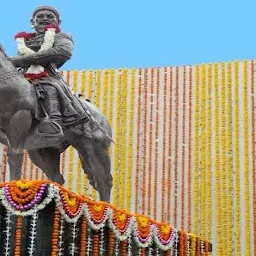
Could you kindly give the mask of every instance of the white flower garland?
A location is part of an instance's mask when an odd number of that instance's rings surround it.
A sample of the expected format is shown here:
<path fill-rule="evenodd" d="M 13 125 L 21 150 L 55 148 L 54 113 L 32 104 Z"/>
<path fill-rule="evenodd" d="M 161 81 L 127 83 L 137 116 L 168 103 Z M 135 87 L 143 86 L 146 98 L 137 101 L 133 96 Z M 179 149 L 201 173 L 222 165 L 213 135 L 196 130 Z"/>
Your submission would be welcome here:
<path fill-rule="evenodd" d="M 88 229 L 88 235 L 86 247 L 86 255 L 92 255 L 90 253 L 92 250 L 92 242 L 91 233 L 91 229 Z"/>
<path fill-rule="evenodd" d="M 72 236 L 72 238 L 69 249 L 70 249 L 70 255 L 73 256 L 74 256 L 77 250 L 77 248 L 75 244 L 75 240 L 77 236 L 77 229 L 76 225 L 77 223 L 75 222 L 70 224 L 72 225 L 71 238 Z"/>
<path fill-rule="evenodd" d="M 61 215 L 60 220 L 59 235 L 59 247 L 58 256 L 63 256 L 63 252 L 64 250 L 63 246 L 64 242 L 63 240 L 64 230 L 64 219 L 63 215 Z"/>
<path fill-rule="evenodd" d="M 105 250 L 104 245 L 104 228 L 101 228 L 100 231 L 100 240 L 99 245 L 100 243 L 99 250 L 99 254 L 100 256 L 104 255 Z"/>
<path fill-rule="evenodd" d="M 115 256 L 119 256 L 119 249 L 120 241 L 116 239 L 115 243 L 115 247 L 114 252 L 115 250 Z"/>
<path fill-rule="evenodd" d="M 127 256 L 132 256 L 132 236 L 131 232 L 128 236 L 127 240 L 128 242 L 128 252 Z"/>
<path fill-rule="evenodd" d="M 29 256 L 33 256 L 35 251 L 35 239 L 37 235 L 37 231 L 36 229 L 38 216 L 37 213 L 34 213 L 32 216 L 31 226 L 30 235 L 29 237 L 30 241 L 28 248 L 28 252 Z"/>
<path fill-rule="evenodd" d="M 5 219 L 6 225 L 6 230 L 3 232 L 6 233 L 6 237 L 4 247 L 4 255 L 6 256 L 10 256 L 10 245 L 11 227 L 10 223 L 11 225 L 11 211 L 7 210 Z"/>
<path fill-rule="evenodd" d="M 38 52 L 39 52 L 52 48 L 54 44 L 56 32 L 57 29 L 54 27 L 48 27 L 44 35 L 44 41 L 40 48 Z M 16 39 L 17 45 L 18 55 L 22 55 L 20 56 L 26 55 L 28 56 L 33 54 L 36 52 L 26 46 L 25 39 L 24 37 L 17 37 Z M 40 65 L 31 65 L 28 69 L 26 73 L 29 74 L 40 74 L 44 72 L 44 67 L 43 67 Z"/>

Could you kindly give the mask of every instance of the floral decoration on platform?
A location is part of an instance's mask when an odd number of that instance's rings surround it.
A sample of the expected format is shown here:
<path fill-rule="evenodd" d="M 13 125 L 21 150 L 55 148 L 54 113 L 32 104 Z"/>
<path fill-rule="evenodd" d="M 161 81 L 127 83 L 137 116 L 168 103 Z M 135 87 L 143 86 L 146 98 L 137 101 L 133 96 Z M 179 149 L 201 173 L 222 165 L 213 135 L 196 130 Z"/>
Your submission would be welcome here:
<path fill-rule="evenodd" d="M 103 228 L 109 227 L 111 232 L 114 234 L 113 239 L 116 239 L 116 246 L 121 242 L 126 249 L 131 250 L 132 240 L 136 242 L 137 246 L 144 250 L 143 248 L 150 247 L 154 243 L 157 248 L 168 252 L 174 244 L 183 241 L 187 243 L 188 239 L 184 239 L 184 235 L 179 239 L 179 233 L 169 225 L 164 223 L 158 223 L 146 216 L 131 214 L 124 210 L 118 209 L 105 202 L 98 202 L 71 192 L 59 185 L 48 181 L 33 181 L 19 180 L 6 183 L 0 185 L 0 202 L 6 208 L 7 212 L 16 215 L 20 218 L 23 216 L 31 216 L 34 227 L 31 238 L 33 241 L 35 238 L 35 228 L 39 211 L 44 209 L 50 202 L 55 202 L 54 224 L 53 251 L 56 256 L 57 251 L 62 249 L 58 247 L 58 239 L 62 240 L 62 233 L 58 233 L 61 229 L 63 233 L 63 220 L 72 224 L 73 229 L 72 236 L 75 240 L 78 222 L 80 219 L 83 226 L 87 223 L 92 232 L 97 232 L 88 240 L 87 251 L 91 242 L 103 250 L 102 246 L 104 238 Z M 81 244 L 85 244 L 86 232 L 81 238 Z M 186 245 L 178 246 L 185 252 L 189 246 Z M 207 242 L 203 241 L 204 247 L 207 248 Z M 33 252 L 33 246 L 30 246 L 30 251 Z M 17 232 L 21 232 L 21 223 L 19 229 Z M 187 237 L 192 236 L 183 232 Z M 194 247 L 191 243 L 189 250 Z M 80 249 L 84 251 L 85 247 Z M 22 223 L 22 219 L 18 220 Z"/>

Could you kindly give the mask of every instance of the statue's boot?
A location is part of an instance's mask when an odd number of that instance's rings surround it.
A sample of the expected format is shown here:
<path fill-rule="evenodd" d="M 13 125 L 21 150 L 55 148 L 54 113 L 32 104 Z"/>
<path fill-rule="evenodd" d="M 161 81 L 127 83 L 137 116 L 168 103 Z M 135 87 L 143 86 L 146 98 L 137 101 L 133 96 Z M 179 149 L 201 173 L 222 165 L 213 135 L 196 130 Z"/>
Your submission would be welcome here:
<path fill-rule="evenodd" d="M 51 92 L 48 97 L 45 98 L 43 102 L 43 107 L 45 111 L 48 115 L 48 117 L 45 117 L 41 122 L 38 127 L 38 131 L 39 133 L 43 133 L 51 135 L 58 135 L 63 136 L 62 121 L 60 109 L 60 105 L 58 97 L 57 92 L 53 90 L 51 90 Z"/>
<path fill-rule="evenodd" d="M 45 116 L 35 128 L 31 134 L 26 140 L 26 149 L 31 150 L 41 148 L 54 147 L 60 145 L 64 140 L 64 136 L 62 126 L 62 119 L 60 109 L 60 105 L 57 92 L 55 88 L 51 86 L 46 86 L 45 90 L 47 94 L 45 98 L 40 103 L 45 113 Z"/>

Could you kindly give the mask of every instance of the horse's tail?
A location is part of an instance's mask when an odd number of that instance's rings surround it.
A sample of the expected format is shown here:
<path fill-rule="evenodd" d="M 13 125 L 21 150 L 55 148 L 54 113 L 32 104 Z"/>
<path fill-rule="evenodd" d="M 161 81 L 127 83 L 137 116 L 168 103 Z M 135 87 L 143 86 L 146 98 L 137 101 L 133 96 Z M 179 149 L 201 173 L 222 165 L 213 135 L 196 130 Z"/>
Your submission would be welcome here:
<path fill-rule="evenodd" d="M 10 119 L 9 122 L 7 130 L 7 136 L 9 144 L 9 145 L 12 149 L 12 151 L 17 152 L 22 152 L 24 148 L 25 139 L 31 126 L 32 122 L 32 114 L 30 110 L 19 110 L 13 114 Z"/>

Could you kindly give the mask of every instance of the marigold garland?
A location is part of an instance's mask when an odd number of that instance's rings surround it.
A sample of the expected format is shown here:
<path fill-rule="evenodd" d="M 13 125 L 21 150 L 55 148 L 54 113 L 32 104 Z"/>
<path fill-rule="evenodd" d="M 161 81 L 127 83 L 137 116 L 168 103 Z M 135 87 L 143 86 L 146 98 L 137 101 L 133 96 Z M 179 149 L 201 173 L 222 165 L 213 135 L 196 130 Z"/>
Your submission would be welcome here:
<path fill-rule="evenodd" d="M 109 87 L 108 89 L 109 85 L 109 72 L 108 70 L 104 70 L 103 73 L 103 88 L 102 93 L 104 93 L 103 96 L 103 105 L 102 110 L 103 114 L 108 115 L 108 105 L 109 101 L 108 99 Z"/>
<path fill-rule="evenodd" d="M 5 182 L 6 181 L 6 177 L 7 163 L 7 157 L 8 147 L 6 146 L 4 146 L 2 159 L 2 163 L 1 178 L 2 182 Z"/>
<path fill-rule="evenodd" d="M 122 241 L 121 246 L 121 256 L 127 256 L 127 250 L 128 244 L 127 240 L 123 240 L 125 241 Z"/>
<path fill-rule="evenodd" d="M 226 132 L 226 122 L 227 118 L 226 113 L 226 101 L 227 95 L 226 88 L 225 63 L 221 63 L 221 69 L 220 73 L 221 77 L 221 92 L 220 96 L 221 112 L 222 113 L 220 119 L 220 151 L 221 157 L 220 161 L 221 171 L 220 176 L 220 180 L 221 198 L 220 196 L 221 204 L 221 226 L 223 237 L 220 239 L 223 241 L 222 252 L 225 255 L 227 255 L 227 246 L 228 242 L 227 237 L 228 236 L 227 231 L 227 222 L 228 222 L 226 213 L 224 212 L 227 212 L 227 202 L 226 183 L 227 169 L 226 165 L 227 161 L 227 146 L 226 141 L 227 143 Z"/>
<path fill-rule="evenodd" d="M 232 241 L 233 237 L 233 227 L 232 223 L 233 221 L 232 219 L 234 215 L 233 214 L 233 209 L 234 196 L 233 198 L 234 192 L 234 178 L 233 174 L 234 172 L 233 161 L 234 163 L 233 156 L 233 149 L 232 130 L 234 129 L 226 129 L 226 141 L 227 149 L 226 170 L 227 170 L 226 179 L 227 203 L 226 201 L 228 219 L 227 220 L 227 228 L 228 230 L 232 230 L 232 232 L 228 232 L 227 242 L 228 241 Z M 233 122 L 232 89 L 232 78 L 231 76 L 232 72 L 231 68 L 231 64 L 229 61 L 227 64 L 227 80 L 226 84 L 227 92 L 227 99 L 226 109 L 227 123 L 228 127 L 233 127 Z M 228 243 L 227 248 L 227 255 L 231 255 L 232 254 L 233 246 L 233 241 L 232 243 Z M 209 236 L 206 238 L 208 239 L 211 237 Z M 211 225 L 211 222 L 208 223 Z"/>
<path fill-rule="evenodd" d="M 135 69 L 131 69 L 131 80 L 129 85 L 130 93 L 130 98 L 129 96 L 130 103 L 129 124 L 128 143 L 128 155 L 127 159 L 128 161 L 127 168 L 127 172 L 126 189 L 125 187 L 126 193 L 126 209 L 130 209 L 131 205 L 132 187 L 132 176 L 133 156 L 133 140 L 134 134 L 133 136 L 134 128 L 134 122 L 132 121 L 134 118 L 134 111 L 135 105 L 134 107 L 135 97 Z"/>
<path fill-rule="evenodd" d="M 20 256 L 21 254 L 21 244 L 22 228 L 22 216 L 17 216 L 16 219 L 16 230 L 15 247 L 15 251 L 14 255 L 16 256 Z"/>
<path fill-rule="evenodd" d="M 191 175 L 192 165 L 192 123 L 192 66 L 190 66 L 189 69 L 189 125 L 188 123 L 189 129 L 188 148 L 188 232 L 191 232 L 191 221 L 192 223 L 191 214 L 192 209 L 191 204 L 192 198 L 191 187 L 192 173 Z"/>
<path fill-rule="evenodd" d="M 118 191 L 116 197 L 116 206 L 119 207 L 124 204 L 124 197 L 122 197 L 120 189 L 121 183 L 121 171 L 122 173 L 121 166 L 122 156 L 121 152 L 122 144 L 122 104 L 123 97 L 122 93 L 123 79 L 122 70 L 118 69 L 116 72 L 117 87 L 116 90 L 116 100 L 117 108 L 115 109 L 116 113 L 115 128 L 116 139 L 115 140 L 116 144 L 115 149 L 115 156 L 116 156 L 113 162 L 114 169 L 115 171 L 113 179 L 113 185 Z"/>
<path fill-rule="evenodd" d="M 239 84 L 239 80 L 241 76 L 239 70 L 239 62 L 235 60 L 234 65 L 234 94 L 235 100 L 234 113 L 235 111 L 234 118 L 234 128 L 235 132 L 234 145 L 234 168 L 237 170 L 235 174 L 235 199 L 236 197 L 235 204 L 235 233 L 236 235 L 235 240 L 236 238 L 235 250 L 236 254 L 241 254 L 241 242 L 240 238 L 241 230 L 240 224 L 241 218 L 241 213 L 240 200 L 241 202 L 240 193 L 240 179 L 241 181 L 240 172 L 240 139 L 239 139 L 241 131 L 239 125 L 240 117 L 242 110 L 240 107 L 239 92 L 240 88 Z M 221 243 L 221 237 L 217 242 Z M 218 246 L 219 252 L 221 247 L 222 246 Z"/>
<path fill-rule="evenodd" d="M 58 250 L 58 243 L 59 231 L 60 217 L 60 213 L 58 207 L 55 207 L 54 216 L 53 225 L 52 242 L 52 251 L 51 256 L 57 256 Z"/>
<path fill-rule="evenodd" d="M 148 99 L 148 68 L 144 69 L 143 80 L 143 85 L 142 83 L 143 89 L 143 96 L 142 94 L 143 99 L 142 120 L 142 125 L 141 129 L 145 132 L 141 133 L 141 142 L 142 158 L 143 160 L 141 166 L 142 170 L 141 171 L 141 185 L 140 183 L 141 191 L 141 214 L 145 214 L 146 191 L 147 180 L 146 176 L 147 170 L 147 160 L 146 162 L 147 156 L 147 136 L 148 132 L 147 125 Z"/>
<path fill-rule="evenodd" d="M 193 202 L 195 210 L 193 215 L 194 219 L 193 221 L 194 225 L 194 230 L 197 234 L 199 230 L 199 200 L 199 179 L 198 179 L 200 167 L 200 150 L 199 152 L 200 144 L 200 117 L 201 113 L 200 108 L 200 95 L 199 68 L 198 64 L 195 68 L 195 93 L 194 91 L 195 96 L 194 111 L 195 111 L 194 116 L 195 135 L 194 136 L 194 160 L 193 158 L 194 166 L 194 174 L 196 178 L 194 180 Z"/>
<path fill-rule="evenodd" d="M 168 144 L 168 158 L 169 156 L 168 162 L 168 166 L 167 171 L 168 169 L 167 186 L 167 198 L 171 197 L 171 190 L 172 186 L 171 177 L 173 165 L 172 153 L 172 127 L 173 119 L 171 118 L 173 111 L 173 103 L 172 105 L 173 99 L 173 80 L 172 82 L 173 76 L 173 70 L 171 66 L 170 71 L 170 90 L 169 109 L 169 125 Z M 171 217 L 171 199 L 167 200 L 167 220 L 170 221 Z"/>
<path fill-rule="evenodd" d="M 255 145 L 256 141 L 255 134 L 255 121 L 256 123 L 255 116 L 255 103 L 256 105 L 255 98 L 255 91 L 254 87 L 255 81 L 254 73 L 255 63 L 253 59 L 251 62 L 251 107 L 252 115 L 251 113 L 252 131 L 252 140 L 251 144 L 252 150 L 252 183 L 253 189 L 252 187 L 253 193 L 253 203 L 252 201 L 253 207 L 253 232 L 256 234 L 256 171 L 255 173 L 256 167 L 256 154 Z M 254 239 L 253 241 L 255 245 L 256 243 L 256 235 L 255 236 L 254 234 Z"/>
<path fill-rule="evenodd" d="M 145 248 L 141 248 L 140 251 L 140 256 L 146 256 L 146 249 Z"/>
<path fill-rule="evenodd" d="M 155 104 L 156 104 L 155 110 L 156 108 L 155 125 L 155 130 L 154 153 L 155 157 L 154 170 L 154 182 L 153 189 L 154 193 L 153 196 L 154 200 L 153 213 L 153 218 L 156 219 L 157 215 L 157 210 L 158 204 L 157 197 L 158 177 L 158 168 L 159 146 L 158 140 L 159 132 L 159 111 L 160 105 L 159 107 L 160 101 L 160 93 L 159 95 L 160 89 L 160 71 L 158 67 L 154 79 L 156 83 L 156 100 Z"/>
<path fill-rule="evenodd" d="M 131 216 L 127 214 L 124 210 L 120 210 L 116 209 L 113 213 L 113 218 L 112 216 L 113 222 L 120 233 L 122 233 L 126 231 L 127 227 L 128 223 L 129 225 L 129 220 L 131 217 Z"/>
<path fill-rule="evenodd" d="M 141 189 L 140 191 L 141 181 L 141 170 L 142 172 L 141 165 L 141 161 L 143 161 L 141 154 L 142 153 L 141 148 L 141 138 L 140 133 L 137 133 L 136 140 L 137 145 L 136 149 L 137 153 L 136 158 L 136 168 L 138 171 L 136 172 L 135 183 L 135 198 L 136 202 L 135 207 L 135 211 L 138 212 L 140 211 L 141 203 L 141 199 L 140 195 Z M 137 111 L 137 129 L 140 130 L 141 128 L 141 117 L 143 105 L 142 90 L 142 77 L 141 79 L 142 73 L 142 69 L 139 69 L 138 72 L 138 92 Z"/>
<path fill-rule="evenodd" d="M 115 244 L 115 238 L 114 234 L 112 230 L 109 230 L 109 238 L 108 247 L 108 251 L 109 255 L 113 255 Z"/>
<path fill-rule="evenodd" d="M 201 243 L 199 238 L 196 238 L 196 254 L 194 255 L 199 256 L 201 255 Z"/>
<path fill-rule="evenodd" d="M 249 118 L 248 107 L 248 90 L 249 85 L 248 78 L 248 61 L 244 61 L 243 66 L 244 90 L 243 104 L 244 130 L 244 162 L 244 204 L 245 212 L 244 216 L 245 220 L 245 253 L 248 254 L 250 253 L 251 233 L 250 230 L 250 193 L 249 182 L 250 178 L 249 173 L 249 133 L 249 127 L 248 122 Z"/>
<path fill-rule="evenodd" d="M 121 138 L 120 153 L 120 183 L 120 206 L 118 207 L 124 208 L 125 206 L 126 192 L 125 188 L 127 168 L 127 152 L 126 148 L 128 143 L 127 130 L 128 120 L 126 115 L 127 111 L 127 91 L 128 83 L 127 79 L 128 73 L 127 69 L 123 69 L 121 73 L 122 74 L 120 84 L 121 82 L 121 89 L 122 87 L 121 94 L 121 116 L 120 129 L 121 133 L 120 134 Z"/>
<path fill-rule="evenodd" d="M 175 78 L 175 87 L 176 85 L 175 92 L 175 121 L 176 119 L 175 126 L 175 145 L 174 164 L 174 209 L 177 209 L 178 207 L 178 173 L 179 169 L 178 166 L 179 158 L 180 158 L 178 150 L 179 148 L 179 131 L 178 133 L 179 125 L 179 99 L 180 95 L 179 88 L 179 67 L 176 67 L 175 72 L 176 77 Z M 178 218 L 177 211 L 174 211 L 174 226 L 178 225 L 177 224 Z"/>
<path fill-rule="evenodd" d="M 93 236 L 93 247 L 92 251 L 93 251 L 92 255 L 94 256 L 98 256 L 99 254 L 99 235 L 98 231 L 94 231 Z"/>
<path fill-rule="evenodd" d="M 150 121 L 149 128 L 149 141 L 147 142 L 149 145 L 149 153 L 148 160 L 149 164 L 148 171 L 148 189 L 147 187 L 148 193 L 148 197 L 147 195 L 148 201 L 148 215 L 151 215 L 152 193 L 151 189 L 152 187 L 152 181 L 153 173 L 154 173 L 152 169 L 153 162 L 152 161 L 153 149 L 152 151 L 153 137 L 153 112 L 154 106 L 153 108 L 154 100 L 154 69 L 151 69 L 150 86 L 150 108 L 149 123 Z"/>
<path fill-rule="evenodd" d="M 142 237 L 144 239 L 148 237 L 150 233 L 151 227 L 150 219 L 148 217 L 141 215 L 137 215 L 136 217 L 138 228 L 138 230 L 137 230 L 140 237 Z"/>
<path fill-rule="evenodd" d="M 185 166 L 185 155 L 186 141 L 185 143 L 186 136 L 185 132 L 186 118 L 186 106 L 185 108 L 186 102 L 186 77 L 186 66 L 183 66 L 182 69 L 183 80 L 182 83 L 182 96 L 181 94 L 182 102 L 182 147 L 181 151 L 182 151 L 181 156 L 182 160 L 181 167 L 181 210 L 181 229 L 184 229 L 185 213 L 185 171 L 186 173 Z"/>
<path fill-rule="evenodd" d="M 24 151 L 23 159 L 22 174 L 22 179 L 24 179 L 24 181 L 27 177 L 27 166 L 28 158 L 27 151 Z"/>
<path fill-rule="evenodd" d="M 87 225 L 86 218 L 84 217 L 82 217 L 81 224 L 81 231 L 80 246 L 80 254 L 78 255 L 83 256 L 86 254 L 86 239 Z"/>
<path fill-rule="evenodd" d="M 205 196 L 206 190 L 206 185 L 205 187 L 206 179 L 206 174 L 207 170 L 206 161 L 207 146 L 206 125 L 206 65 L 204 64 L 200 66 L 200 89 L 201 87 L 200 96 L 200 111 L 201 113 L 200 118 L 201 116 L 200 123 L 200 134 L 201 132 L 200 141 L 200 159 L 201 167 L 199 170 L 198 176 L 199 182 L 199 211 L 200 220 L 199 225 L 200 234 L 205 235 L 206 219 L 205 220 L 206 215 L 205 202 L 206 194 Z"/>
<path fill-rule="evenodd" d="M 203 255 L 208 256 L 209 256 L 209 245 L 208 241 L 205 241 L 204 244 L 204 250 L 205 254 Z"/>
<path fill-rule="evenodd" d="M 163 118 L 162 125 L 163 133 L 162 150 L 163 154 L 162 165 L 162 171 L 161 198 L 162 206 L 164 206 L 162 210 L 161 217 L 161 221 L 166 221 L 166 207 L 165 209 L 166 203 L 166 181 L 167 177 L 166 172 L 166 142 L 168 137 L 166 136 L 167 124 L 166 115 L 167 117 L 167 109 L 166 105 L 167 99 L 167 68 L 164 68 L 164 82 L 163 101 L 163 109 L 164 107 L 163 114 Z M 145 140 L 145 144 L 147 143 Z"/>
<path fill-rule="evenodd" d="M 68 165 L 68 173 L 67 177 L 68 181 L 67 182 L 67 186 L 69 190 L 72 190 L 73 184 L 73 173 L 74 167 L 73 169 L 74 165 L 74 149 L 71 145 L 69 148 L 69 152 L 68 156 L 69 160 Z"/>
<path fill-rule="evenodd" d="M 208 64 L 206 71 L 207 71 L 206 98 L 206 129 L 207 133 L 206 138 L 207 142 L 206 155 L 206 168 L 205 178 L 206 182 L 205 199 L 204 203 L 205 205 L 205 210 L 207 227 L 205 230 L 205 237 L 210 239 L 211 235 L 212 213 L 211 203 L 212 189 L 212 181 L 213 169 L 212 164 L 213 166 L 212 159 L 212 140 L 213 142 L 212 135 L 213 135 L 212 130 L 212 116 L 213 110 L 212 106 L 214 106 L 213 101 L 212 93 L 213 91 L 213 75 L 212 77 L 213 72 L 213 68 L 211 64 L 209 66 Z"/>
<path fill-rule="evenodd" d="M 220 90 L 219 81 L 220 77 L 219 72 L 219 65 L 215 63 L 214 68 L 214 104 L 215 108 L 214 115 L 214 125 L 215 141 L 214 145 L 215 155 L 215 175 L 216 183 L 215 187 L 216 193 L 216 219 L 220 221 L 217 222 L 216 229 L 218 234 L 217 239 L 217 253 L 218 255 L 222 255 L 222 246 L 220 246 L 222 237 L 223 236 L 222 232 L 221 217 L 222 219 L 221 210 L 221 163 L 220 142 L 220 109 Z"/>

